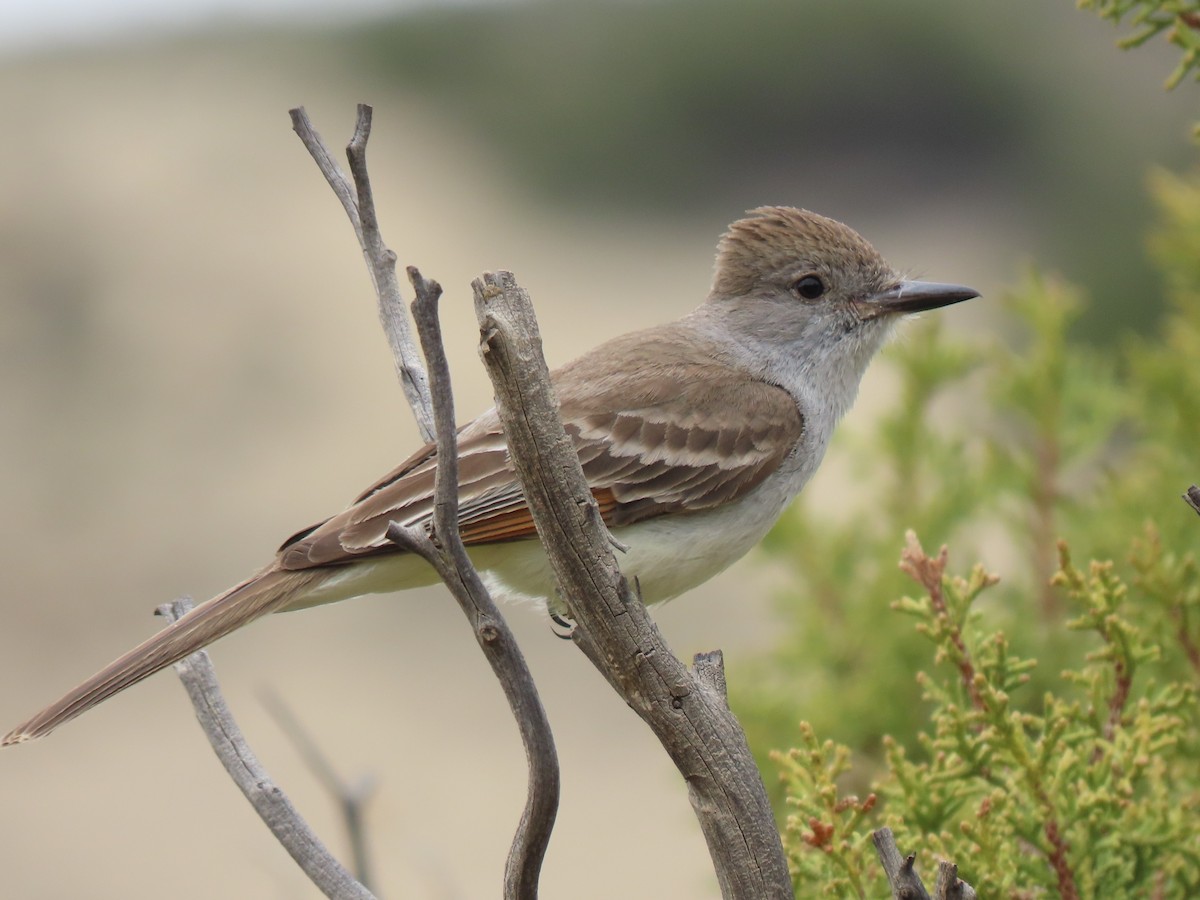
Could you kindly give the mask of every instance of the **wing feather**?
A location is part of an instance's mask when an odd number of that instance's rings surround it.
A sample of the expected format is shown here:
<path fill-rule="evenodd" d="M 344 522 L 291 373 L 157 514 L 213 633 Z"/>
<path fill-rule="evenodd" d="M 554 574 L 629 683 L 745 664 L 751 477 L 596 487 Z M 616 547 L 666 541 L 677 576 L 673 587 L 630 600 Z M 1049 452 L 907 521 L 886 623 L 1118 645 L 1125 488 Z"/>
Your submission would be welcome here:
<path fill-rule="evenodd" d="M 624 525 L 661 515 L 698 512 L 742 497 L 776 471 L 800 440 L 804 423 L 794 400 L 781 388 L 757 380 L 739 369 L 721 367 L 717 354 L 681 353 L 679 342 L 653 332 L 612 341 L 610 351 L 627 357 L 614 378 L 611 355 L 592 353 L 554 375 L 566 428 L 607 525 Z M 400 551 L 385 536 L 390 521 L 431 526 L 436 449 L 427 445 L 361 494 L 347 510 L 290 538 L 280 549 L 280 565 L 287 570 L 343 564 L 368 556 Z M 531 538 L 536 532 L 510 463 L 497 415 L 491 410 L 459 431 L 460 530 L 467 545 Z"/>

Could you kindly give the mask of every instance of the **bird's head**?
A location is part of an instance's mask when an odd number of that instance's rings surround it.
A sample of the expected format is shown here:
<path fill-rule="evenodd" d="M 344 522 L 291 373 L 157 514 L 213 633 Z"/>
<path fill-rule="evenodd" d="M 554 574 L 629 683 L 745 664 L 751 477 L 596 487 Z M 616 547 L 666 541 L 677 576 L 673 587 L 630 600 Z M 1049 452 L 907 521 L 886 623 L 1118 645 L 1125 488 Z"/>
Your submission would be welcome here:
<path fill-rule="evenodd" d="M 719 242 L 710 304 L 738 307 L 744 325 L 772 340 L 810 334 L 814 340 L 823 334 L 829 336 L 821 343 L 832 344 L 839 335 L 881 343 L 891 324 L 901 316 L 941 307 L 979 296 L 977 291 L 960 285 L 908 280 L 889 266 L 875 248 L 852 229 L 839 222 L 805 210 L 788 207 L 760 207 L 730 226 Z"/>
<path fill-rule="evenodd" d="M 704 310 L 722 320 L 722 328 L 750 351 L 775 358 L 770 368 L 777 371 L 784 362 L 800 376 L 845 381 L 849 401 L 868 362 L 884 342 L 894 323 L 905 315 L 937 308 L 979 296 L 975 290 L 958 285 L 906 280 L 857 232 L 837 221 L 804 210 L 787 207 L 761 207 L 731 225 L 719 242 L 712 290 Z"/>

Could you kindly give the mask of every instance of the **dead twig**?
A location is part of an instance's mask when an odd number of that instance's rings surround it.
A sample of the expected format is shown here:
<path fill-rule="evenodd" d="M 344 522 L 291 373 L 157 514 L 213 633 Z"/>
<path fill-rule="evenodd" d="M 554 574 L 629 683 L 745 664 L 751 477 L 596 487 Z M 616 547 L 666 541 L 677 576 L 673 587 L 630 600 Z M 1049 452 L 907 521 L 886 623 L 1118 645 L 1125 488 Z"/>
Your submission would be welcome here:
<path fill-rule="evenodd" d="M 520 731 L 526 753 L 529 775 L 526 805 L 511 846 L 505 876 L 505 898 L 536 898 L 540 871 L 557 812 L 560 790 L 560 773 L 551 729 L 532 677 L 517 642 L 470 561 L 458 530 L 458 480 L 456 434 L 449 369 L 442 342 L 436 305 L 442 289 L 436 282 L 424 279 L 414 266 L 407 270 L 417 295 L 412 311 L 431 376 L 432 397 L 437 438 L 438 465 L 435 473 L 434 540 L 425 529 L 391 524 L 387 536 L 432 564 L 468 618 L 480 647 L 501 684 Z"/>
<path fill-rule="evenodd" d="M 226 771 L 277 839 L 319 889 L 332 900 L 373 900 L 373 895 L 349 873 L 323 845 L 259 762 L 233 718 L 221 693 L 213 667 L 206 651 L 201 650 L 175 664 L 174 669 L 184 685 L 204 732 Z M 159 607 L 157 611 L 170 625 L 193 607 L 190 599 L 183 598 Z"/>
<path fill-rule="evenodd" d="M 344 208 L 360 244 L 378 299 L 378 314 L 392 353 L 398 378 L 417 423 L 423 441 L 432 442 L 434 432 L 432 406 L 427 374 L 421 364 L 401 296 L 396 271 L 396 255 L 384 243 L 378 224 L 366 161 L 366 149 L 371 127 L 372 107 L 359 103 L 355 131 L 347 149 L 353 182 L 343 173 L 309 119 L 303 106 L 289 111 L 293 127 Z"/>
<path fill-rule="evenodd" d="M 477 316 L 481 330 L 481 353 L 497 395 L 497 404 L 513 463 L 560 587 L 578 626 L 571 636 L 619 694 L 648 723 L 684 777 L 713 860 L 723 897 L 733 900 L 791 899 L 793 891 L 772 810 L 740 725 L 729 710 L 722 692 L 723 675 L 717 658 L 702 660 L 700 678 L 691 673 L 671 652 L 652 619 L 618 569 L 611 544 L 575 452 L 564 431 L 549 378 L 531 302 L 509 272 L 487 273 L 473 283 Z"/>
<path fill-rule="evenodd" d="M 365 819 L 366 804 L 374 794 L 378 783 L 377 779 L 369 774 L 352 784 L 341 777 L 315 740 L 279 695 L 272 691 L 262 693 L 264 706 L 290 740 L 316 778 L 336 801 L 345 824 L 352 857 L 354 877 L 370 891 L 372 883 L 367 849 Z"/>

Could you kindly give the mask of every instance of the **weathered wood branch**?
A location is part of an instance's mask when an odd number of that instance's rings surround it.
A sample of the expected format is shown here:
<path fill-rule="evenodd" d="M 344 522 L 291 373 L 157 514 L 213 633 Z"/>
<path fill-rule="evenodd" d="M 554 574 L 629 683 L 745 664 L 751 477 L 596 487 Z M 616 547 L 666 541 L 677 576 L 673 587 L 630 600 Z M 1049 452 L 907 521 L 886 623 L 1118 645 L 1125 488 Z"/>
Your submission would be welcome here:
<path fill-rule="evenodd" d="M 890 828 L 884 827 L 872 833 L 872 839 L 886 875 L 895 900 L 930 900 L 929 894 L 915 870 L 915 855 L 902 856 L 896 844 L 893 833 Z"/>
<path fill-rule="evenodd" d="M 1200 486 L 1195 485 L 1191 485 L 1184 494 L 1183 498 L 1193 510 L 1200 514 Z"/>
<path fill-rule="evenodd" d="M 437 310 L 441 286 L 423 278 L 415 266 L 407 269 L 416 293 L 413 315 L 430 374 L 438 450 L 433 531 L 391 523 L 388 536 L 432 565 L 467 616 L 480 647 L 501 684 L 521 734 L 529 772 L 526 805 L 511 846 L 505 873 L 505 898 L 536 898 L 540 871 L 557 813 L 560 790 L 560 773 L 551 729 L 532 677 L 517 642 L 468 557 L 458 529 L 458 475 L 455 420 L 449 369 L 443 347 Z"/>
<path fill-rule="evenodd" d="M 938 863 L 937 877 L 933 896 L 934 900 L 976 900 L 977 895 L 973 887 L 958 877 L 958 865 L 947 861 L 942 861 Z"/>
<path fill-rule="evenodd" d="M 331 900 L 374 900 L 373 895 L 350 874 L 325 847 L 259 762 L 233 718 L 220 690 L 214 669 L 206 652 L 201 650 L 175 664 L 174 669 L 183 683 L 205 734 L 226 771 L 277 839 L 319 889 Z M 193 607 L 189 599 L 181 599 L 159 607 L 157 611 L 170 625 Z"/>
<path fill-rule="evenodd" d="M 408 273 L 416 294 L 413 313 L 427 364 L 436 373 L 432 383 L 415 350 L 395 273 L 396 255 L 384 244 L 378 225 L 366 159 L 372 112 L 369 106 L 360 103 L 355 131 L 347 150 L 353 183 L 340 171 L 301 107 L 290 111 L 294 127 L 346 211 L 363 250 L 378 297 L 380 319 L 392 349 L 397 373 L 424 439 L 437 443 L 439 456 L 435 490 L 434 535 L 393 524 L 388 537 L 430 562 L 458 601 L 502 687 L 518 725 L 529 768 L 527 801 L 511 847 L 505 874 L 505 898 L 535 898 L 544 857 L 557 812 L 561 779 L 552 734 L 532 676 L 511 632 L 472 565 L 461 542 L 457 522 L 457 454 L 451 381 L 441 338 L 436 306 L 442 288 L 410 267 Z"/>
<path fill-rule="evenodd" d="M 531 302 L 509 272 L 488 273 L 473 282 L 477 317 L 481 328 L 481 353 L 493 384 L 512 459 L 564 597 L 578 626 L 572 637 L 615 689 L 652 729 L 684 777 L 712 857 L 723 896 L 729 900 L 791 899 L 793 893 L 784 854 L 766 793 L 741 727 L 726 705 L 718 661 L 707 657 L 700 663 L 701 675 L 691 672 L 671 652 L 648 613 L 618 569 L 610 539 L 559 418 Z"/>
<path fill-rule="evenodd" d="M 903 856 L 897 846 L 893 832 L 886 826 L 872 833 L 872 839 L 881 863 L 885 871 L 894 900 L 976 900 L 976 892 L 970 885 L 958 878 L 958 870 L 955 864 L 945 861 L 939 862 L 934 893 L 931 897 L 915 870 L 915 855 Z"/>
<path fill-rule="evenodd" d="M 433 390 L 415 349 L 395 275 L 395 256 L 384 244 L 378 228 L 365 158 L 372 109 L 360 104 L 355 132 L 348 151 L 354 183 L 342 173 L 301 107 L 290 111 L 294 127 L 345 209 L 363 249 L 379 301 L 379 311 L 404 391 L 424 438 L 437 438 L 441 460 L 437 475 L 434 535 L 393 525 L 388 535 L 431 563 L 459 601 L 509 701 L 525 747 L 530 776 L 527 801 L 511 848 L 505 875 L 505 897 L 518 900 L 536 899 L 541 868 L 557 811 L 560 777 L 552 734 L 532 678 L 514 638 L 467 557 L 457 527 L 457 462 L 452 394 L 436 311 L 440 286 L 423 278 L 415 268 L 408 270 L 418 297 L 413 306 L 427 361 L 437 371 Z M 207 655 L 202 651 L 176 664 L 204 730 L 224 766 L 270 828 L 313 881 L 328 897 L 364 899 L 373 897 L 331 855 L 261 767 L 229 713 Z M 191 607 L 161 607 L 159 612 L 172 621 Z"/>
<path fill-rule="evenodd" d="M 423 440 L 432 443 L 434 434 L 433 415 L 428 378 L 413 340 L 396 273 L 396 255 L 384 242 L 379 228 L 366 161 L 366 149 L 372 121 L 372 107 L 359 103 L 355 129 L 347 151 L 353 181 L 343 173 L 310 121 L 303 106 L 289 110 L 294 129 L 344 208 L 359 241 L 378 300 L 378 314 L 392 353 L 398 378 Z"/>
<path fill-rule="evenodd" d="M 372 880 L 367 844 L 366 807 L 378 787 L 378 779 L 368 774 L 351 782 L 341 776 L 314 738 L 277 693 L 268 690 L 260 694 L 263 705 L 289 739 L 314 776 L 336 803 L 341 813 L 353 861 L 352 874 L 368 890 L 372 890 Z"/>

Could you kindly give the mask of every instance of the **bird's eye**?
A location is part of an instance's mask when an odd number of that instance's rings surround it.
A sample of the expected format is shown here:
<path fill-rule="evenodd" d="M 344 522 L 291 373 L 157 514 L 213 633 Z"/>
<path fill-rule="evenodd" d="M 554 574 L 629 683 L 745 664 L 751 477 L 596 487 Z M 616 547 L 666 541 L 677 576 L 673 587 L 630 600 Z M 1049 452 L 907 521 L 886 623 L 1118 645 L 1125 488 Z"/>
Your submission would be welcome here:
<path fill-rule="evenodd" d="M 792 284 L 793 290 L 801 297 L 808 300 L 813 300 L 818 298 L 824 294 L 826 290 L 826 286 L 820 277 L 810 274 L 802 277 Z"/>

